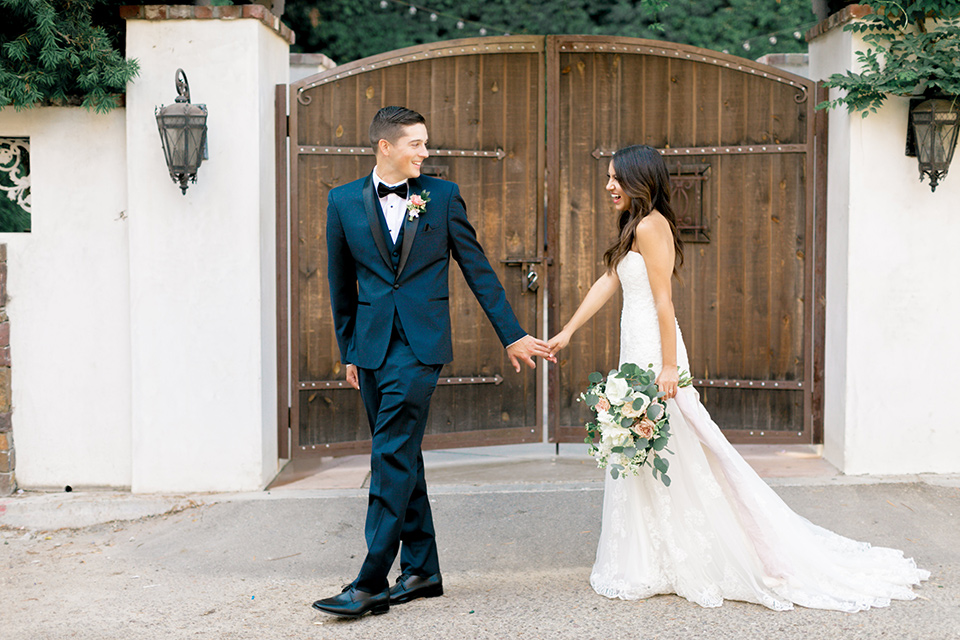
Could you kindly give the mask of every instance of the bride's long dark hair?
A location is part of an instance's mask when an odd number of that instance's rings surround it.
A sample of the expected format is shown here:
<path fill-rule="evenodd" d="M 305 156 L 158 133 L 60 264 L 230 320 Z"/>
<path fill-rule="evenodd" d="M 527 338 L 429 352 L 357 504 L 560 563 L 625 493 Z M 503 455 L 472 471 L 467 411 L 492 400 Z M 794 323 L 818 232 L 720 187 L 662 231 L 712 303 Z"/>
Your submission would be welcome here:
<path fill-rule="evenodd" d="M 644 145 L 632 145 L 616 151 L 612 158 L 614 173 L 618 183 L 631 200 L 629 208 L 621 213 L 618 219 L 618 238 L 604 253 L 604 262 L 607 270 L 613 270 L 632 248 L 636 229 L 640 221 L 654 210 L 659 211 L 668 222 L 673 236 L 675 255 L 673 275 L 678 277 L 678 272 L 683 263 L 683 244 L 679 236 L 675 214 L 670 202 L 670 179 L 666 165 L 657 149 Z"/>

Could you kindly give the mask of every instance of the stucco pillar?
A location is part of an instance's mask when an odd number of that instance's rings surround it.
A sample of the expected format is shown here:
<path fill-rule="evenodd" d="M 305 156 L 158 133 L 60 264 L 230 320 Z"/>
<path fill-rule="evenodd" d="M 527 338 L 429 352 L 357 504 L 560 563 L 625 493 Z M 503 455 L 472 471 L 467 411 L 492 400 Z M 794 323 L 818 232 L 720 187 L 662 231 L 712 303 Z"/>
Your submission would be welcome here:
<path fill-rule="evenodd" d="M 916 159 L 904 154 L 909 99 L 891 96 L 877 114 L 848 113 L 844 108 L 829 113 L 829 149 L 826 310 L 824 457 L 848 474 L 960 473 L 960 430 L 950 370 L 960 358 L 960 335 L 954 326 L 960 315 L 960 254 L 955 245 L 960 233 L 960 164 L 956 159 L 945 181 L 932 193 L 927 182 L 920 183 Z M 809 32 L 811 79 L 821 79 L 857 67 L 856 52 L 867 48 L 859 35 L 843 31 L 842 26 L 866 11 L 864 7 L 848 7 Z"/>
<path fill-rule="evenodd" d="M 129 192 L 132 383 L 132 491 L 256 491 L 277 473 L 276 400 L 274 85 L 287 82 L 291 32 L 261 5 L 238 7 L 148 6 L 127 8 L 127 55 L 140 61 L 140 74 L 127 91 L 127 143 Z M 207 104 L 209 157 L 199 169 L 198 180 L 184 195 L 168 177 L 154 115 L 155 106 L 172 103 L 176 95 L 173 76 L 182 67 L 188 78 L 193 102 Z"/>

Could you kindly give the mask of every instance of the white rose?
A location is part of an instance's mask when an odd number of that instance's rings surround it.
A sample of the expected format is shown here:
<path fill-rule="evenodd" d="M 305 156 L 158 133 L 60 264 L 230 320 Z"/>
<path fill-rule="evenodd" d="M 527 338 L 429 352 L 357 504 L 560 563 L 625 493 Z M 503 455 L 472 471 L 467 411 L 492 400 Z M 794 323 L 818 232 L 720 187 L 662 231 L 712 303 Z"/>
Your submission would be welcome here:
<path fill-rule="evenodd" d="M 628 383 L 625 379 L 615 377 L 615 374 L 611 374 L 607 379 L 605 389 L 605 394 L 612 405 L 622 405 L 630 392 L 630 387 Z"/>
<path fill-rule="evenodd" d="M 625 446 L 632 441 L 632 434 L 630 430 L 622 427 L 612 425 L 603 429 L 602 430 L 602 437 L 604 441 L 612 446 L 619 447 Z"/>
<path fill-rule="evenodd" d="M 603 427 L 617 427 L 614 417 L 607 411 L 599 411 L 597 414 L 597 420 L 599 424 Z"/>

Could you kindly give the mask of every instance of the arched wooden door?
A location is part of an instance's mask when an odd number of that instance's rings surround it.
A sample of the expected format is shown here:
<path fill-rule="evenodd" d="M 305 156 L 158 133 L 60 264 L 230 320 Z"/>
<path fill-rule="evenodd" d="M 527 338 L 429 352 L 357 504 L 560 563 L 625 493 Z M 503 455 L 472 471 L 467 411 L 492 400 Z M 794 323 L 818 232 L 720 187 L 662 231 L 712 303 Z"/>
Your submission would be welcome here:
<path fill-rule="evenodd" d="M 432 154 L 424 171 L 459 183 L 469 215 L 522 325 L 533 335 L 543 335 L 545 290 L 551 335 L 567 320 L 602 269 L 601 256 L 614 234 L 614 217 L 603 185 L 610 154 L 623 145 L 643 143 L 658 148 L 668 161 L 687 242 L 682 285 L 675 285 L 675 303 L 697 383 L 707 408 L 733 441 L 810 442 L 817 440 L 822 378 L 823 252 L 823 215 L 815 212 L 815 181 L 822 180 L 823 136 L 814 125 L 815 84 L 805 79 L 732 56 L 663 42 L 588 36 L 528 36 L 462 40 L 424 45 L 350 63 L 289 85 L 289 114 L 291 350 L 290 439 L 294 456 L 356 452 L 369 447 L 369 432 L 358 394 L 343 383 L 328 301 L 324 231 L 328 189 L 368 174 L 375 165 L 366 130 L 377 109 L 393 103 L 411 107 L 426 116 Z M 575 401 L 590 371 L 616 368 L 619 348 L 618 305 L 608 305 L 575 339 L 558 366 L 551 366 L 546 390 L 538 373 L 514 374 L 497 339 L 457 269 L 450 270 L 455 360 L 444 372 L 433 400 L 425 447 L 540 441 L 544 437 L 543 402 L 547 402 L 550 441 L 582 441 L 585 409 Z"/>
<path fill-rule="evenodd" d="M 292 397 L 292 455 L 344 453 L 368 449 L 370 433 L 358 392 L 343 384 L 328 297 L 324 228 L 328 190 L 369 174 L 375 164 L 367 134 L 370 121 L 383 105 L 404 105 L 426 116 L 431 154 L 423 172 L 457 182 L 467 205 L 467 213 L 523 327 L 534 336 L 542 333 L 543 204 L 544 46 L 543 37 L 509 37 L 438 43 L 393 52 L 347 64 L 291 85 L 289 133 L 291 187 Z M 515 374 L 500 343 L 458 269 L 452 267 L 450 289 L 455 360 L 441 372 L 441 382 L 433 398 L 424 446 L 445 447 L 541 440 L 542 427 L 539 376 L 528 370 Z"/>
<path fill-rule="evenodd" d="M 555 331 L 568 319 L 593 281 L 602 273 L 601 255 L 614 237 L 615 217 L 604 188 L 610 156 L 618 147 L 643 143 L 660 149 L 672 173 L 673 195 L 687 244 L 681 284 L 674 283 L 674 301 L 696 381 L 705 405 L 731 441 L 812 442 L 814 422 L 815 267 L 824 257 L 814 252 L 815 86 L 811 81 L 733 56 L 662 42 L 600 37 L 558 36 L 547 39 L 549 255 L 552 259 L 549 320 Z M 587 411 L 576 399 L 590 371 L 616 369 L 619 346 L 619 305 L 608 305 L 574 340 L 550 378 L 552 440 L 581 442 Z"/>

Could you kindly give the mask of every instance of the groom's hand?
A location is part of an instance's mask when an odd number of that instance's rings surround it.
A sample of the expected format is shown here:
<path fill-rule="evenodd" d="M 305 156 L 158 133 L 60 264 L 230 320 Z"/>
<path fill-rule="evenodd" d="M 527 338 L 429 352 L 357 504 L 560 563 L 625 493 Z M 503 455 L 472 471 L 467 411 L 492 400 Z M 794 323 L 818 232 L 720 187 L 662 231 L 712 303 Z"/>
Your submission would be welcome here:
<path fill-rule="evenodd" d="M 354 389 L 359 390 L 359 383 L 358 370 L 356 365 L 348 364 L 346 367 L 346 380 Z"/>
<path fill-rule="evenodd" d="M 538 356 L 552 362 L 556 362 L 556 358 L 552 355 L 548 346 L 544 341 L 535 338 L 529 335 L 527 335 L 505 348 L 516 373 L 521 371 L 521 361 L 525 362 L 530 368 L 537 368 L 532 357 Z"/>

